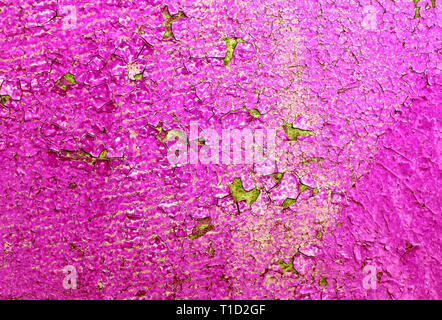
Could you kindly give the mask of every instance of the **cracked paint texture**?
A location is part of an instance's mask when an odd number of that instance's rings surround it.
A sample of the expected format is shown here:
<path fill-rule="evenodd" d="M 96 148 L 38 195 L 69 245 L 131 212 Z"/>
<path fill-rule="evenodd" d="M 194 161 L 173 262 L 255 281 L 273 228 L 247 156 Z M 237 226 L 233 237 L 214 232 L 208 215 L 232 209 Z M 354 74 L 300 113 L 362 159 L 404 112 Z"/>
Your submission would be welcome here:
<path fill-rule="evenodd" d="M 439 0 L 357 1 L 235 1 L 113 0 L 7 1 L 0 3 L 0 299 L 441 299 L 441 270 L 441 128 L 441 14 Z M 184 138 L 194 121 L 200 130 L 213 130 L 221 135 L 223 129 L 275 130 L 276 134 L 275 162 L 230 165 L 193 163 L 171 167 L 167 152 L 181 139 L 201 150 L 211 142 L 200 136 Z M 74 266 L 78 276 L 76 290 L 63 288 L 64 266 Z M 364 288 L 365 266 L 376 269 L 375 288 Z"/>

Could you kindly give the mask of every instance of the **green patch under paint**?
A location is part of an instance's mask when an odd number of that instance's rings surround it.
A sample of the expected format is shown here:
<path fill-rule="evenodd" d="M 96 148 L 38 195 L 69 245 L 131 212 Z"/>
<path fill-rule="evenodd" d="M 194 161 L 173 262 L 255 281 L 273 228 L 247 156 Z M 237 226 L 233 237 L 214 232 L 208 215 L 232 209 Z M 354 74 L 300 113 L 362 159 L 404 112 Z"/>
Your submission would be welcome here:
<path fill-rule="evenodd" d="M 315 135 L 317 134 L 313 131 L 309 130 L 305 130 L 297 128 L 294 128 L 292 124 L 286 123 L 285 122 L 282 126 L 287 136 L 290 140 L 292 140 L 296 141 L 299 136 L 308 136 Z"/>
<path fill-rule="evenodd" d="M 156 134 L 156 139 L 162 142 L 165 142 L 167 138 L 167 131 L 166 131 L 160 126 L 156 127 L 156 128 L 158 132 L 157 136 Z"/>
<path fill-rule="evenodd" d="M 109 159 L 107 156 L 107 151 L 106 149 L 102 151 L 98 157 L 95 157 L 90 154 L 86 152 L 80 151 L 73 151 L 61 150 L 61 155 L 64 157 L 69 158 L 73 160 L 77 160 L 86 162 L 92 165 L 96 163 L 97 159 Z"/>
<path fill-rule="evenodd" d="M 324 158 L 320 157 L 313 157 L 309 158 L 303 161 L 302 164 L 305 165 L 311 163 L 318 163 L 324 161 Z"/>
<path fill-rule="evenodd" d="M 206 234 L 210 231 L 214 230 L 214 226 L 211 222 L 211 218 L 209 216 L 208 218 L 198 219 L 198 225 L 196 226 L 192 229 L 192 233 L 188 236 L 189 239 L 194 240 Z"/>
<path fill-rule="evenodd" d="M 88 153 L 79 151 L 70 151 L 62 150 L 61 153 L 61 155 L 65 157 L 70 158 L 73 160 L 78 160 L 86 162 L 92 164 L 92 165 L 95 164 L 96 160 L 97 159 Z"/>
<path fill-rule="evenodd" d="M 418 7 L 418 4 L 420 0 L 413 0 L 415 9 L 415 14 L 414 18 L 419 18 L 421 17 L 420 12 L 420 7 Z"/>
<path fill-rule="evenodd" d="M 250 206 L 256 201 L 259 196 L 261 192 L 259 188 L 255 188 L 249 191 L 246 191 L 243 186 L 242 182 L 240 178 L 235 178 L 233 182 L 230 185 L 230 190 L 231 194 L 236 202 L 243 201 L 241 200 L 246 200 L 249 204 Z"/>
<path fill-rule="evenodd" d="M 76 79 L 75 81 L 74 75 L 70 74 L 72 73 L 67 73 L 63 78 L 67 80 L 70 84 L 76 84 Z"/>
<path fill-rule="evenodd" d="M 70 183 L 68 187 L 68 188 L 73 189 L 77 187 L 77 184 L 75 183 Z"/>
<path fill-rule="evenodd" d="M 212 245 L 212 241 L 211 240 L 208 250 L 207 248 L 207 252 L 212 256 L 215 255 L 215 250 L 214 250 Z"/>
<path fill-rule="evenodd" d="M 108 151 L 109 150 L 105 149 L 101 151 L 98 158 L 101 159 L 106 159 L 107 157 Z"/>
<path fill-rule="evenodd" d="M 183 11 L 179 11 L 179 12 L 173 15 L 170 15 L 169 10 L 167 6 L 165 6 L 162 13 L 163 15 L 163 26 L 165 27 L 165 31 L 162 38 L 166 39 L 171 38 L 175 38 L 175 37 L 172 30 L 172 23 L 181 18 L 186 17 L 186 16 Z"/>
<path fill-rule="evenodd" d="M 310 188 L 306 185 L 302 183 L 300 183 L 300 193 L 304 192 L 306 190 Z"/>
<path fill-rule="evenodd" d="M 328 285 L 327 278 L 325 277 L 321 277 L 321 279 L 319 281 L 319 285 L 322 286 L 326 286 Z"/>
<path fill-rule="evenodd" d="M 285 273 L 289 271 L 291 271 L 298 277 L 300 276 L 299 272 L 294 268 L 294 263 L 293 265 L 294 260 L 294 256 L 293 256 L 289 263 L 285 263 L 282 259 L 278 260 L 277 262 L 282 269 L 283 271 L 283 273 Z"/>
<path fill-rule="evenodd" d="M 322 239 L 323 235 L 323 232 L 322 231 L 318 231 L 316 235 L 316 236 L 318 239 Z"/>
<path fill-rule="evenodd" d="M 233 38 L 224 38 L 224 40 L 226 43 L 226 49 L 227 51 L 225 56 L 223 59 L 223 61 L 226 67 L 228 65 L 233 57 L 234 51 L 238 43 L 244 43 L 245 41 L 241 38 L 231 37 Z"/>
<path fill-rule="evenodd" d="M 318 194 L 319 193 L 319 189 L 318 188 L 314 188 L 312 191 L 313 194 Z"/>
<path fill-rule="evenodd" d="M 136 80 L 138 80 L 143 79 L 143 74 L 141 73 L 137 74 L 134 76 L 135 81 Z"/>
<path fill-rule="evenodd" d="M 284 208 L 288 208 L 287 207 L 291 206 L 291 205 L 296 203 L 296 199 L 290 198 L 286 198 L 282 204 L 283 209 Z"/>
<path fill-rule="evenodd" d="M 250 109 L 249 112 L 253 117 L 258 118 L 261 116 L 261 112 L 260 114 L 259 110 L 255 109 Z"/>
<path fill-rule="evenodd" d="M 55 82 L 55 85 L 60 87 L 62 90 L 67 91 L 69 85 L 77 84 L 76 83 L 76 81 L 74 77 L 71 73 L 67 73 L 61 78 Z"/>
<path fill-rule="evenodd" d="M 283 173 L 281 173 L 277 172 L 279 173 L 274 173 L 270 175 L 277 183 L 279 183 L 283 177 Z"/>
<path fill-rule="evenodd" d="M 0 96 L 1 98 L 0 103 L 3 105 L 5 105 L 7 101 L 11 99 L 12 98 L 8 95 L 2 95 Z"/>

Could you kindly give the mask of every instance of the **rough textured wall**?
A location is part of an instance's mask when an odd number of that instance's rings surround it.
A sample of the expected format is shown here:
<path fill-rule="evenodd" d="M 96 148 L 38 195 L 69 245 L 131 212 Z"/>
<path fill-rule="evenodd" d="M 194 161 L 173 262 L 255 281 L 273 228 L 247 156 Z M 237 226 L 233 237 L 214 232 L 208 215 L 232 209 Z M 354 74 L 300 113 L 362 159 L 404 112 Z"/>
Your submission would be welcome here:
<path fill-rule="evenodd" d="M 200 1 L 2 1 L 0 5 L 0 299 L 441 299 L 441 201 L 439 192 L 441 177 L 441 14 L 439 1 L 398 0 Z M 275 131 L 275 152 L 261 163 L 227 165 L 211 161 L 172 166 L 167 157 L 176 142 L 170 133 L 188 134 L 192 123 L 197 123 L 199 130 L 247 129 Z M 208 140 L 196 135 L 196 151 L 206 148 Z"/>

